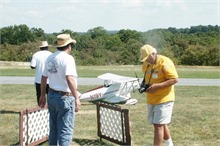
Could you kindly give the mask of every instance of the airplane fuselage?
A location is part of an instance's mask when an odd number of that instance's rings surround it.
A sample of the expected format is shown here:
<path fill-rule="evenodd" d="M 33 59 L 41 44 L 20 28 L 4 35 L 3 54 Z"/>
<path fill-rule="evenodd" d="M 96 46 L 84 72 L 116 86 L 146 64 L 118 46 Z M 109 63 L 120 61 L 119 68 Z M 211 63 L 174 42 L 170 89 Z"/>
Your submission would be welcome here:
<path fill-rule="evenodd" d="M 99 101 L 104 101 L 112 103 L 118 103 L 123 102 L 129 99 L 130 99 L 130 92 L 139 88 L 139 86 L 138 82 L 127 82 L 129 83 L 121 84 L 112 84 L 108 86 L 100 86 L 94 89 L 93 89 L 81 94 L 80 96 L 80 100 L 85 101 L 92 101 L 90 102 Z"/>

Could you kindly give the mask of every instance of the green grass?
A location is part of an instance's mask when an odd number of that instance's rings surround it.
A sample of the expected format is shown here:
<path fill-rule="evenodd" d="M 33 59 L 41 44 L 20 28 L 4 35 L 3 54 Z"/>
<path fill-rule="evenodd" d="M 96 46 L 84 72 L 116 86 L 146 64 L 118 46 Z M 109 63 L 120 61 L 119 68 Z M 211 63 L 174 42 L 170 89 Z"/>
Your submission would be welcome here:
<path fill-rule="evenodd" d="M 143 75 L 140 64 L 139 66 L 128 65 L 126 66 L 77 66 L 77 70 L 79 77 L 96 77 L 101 74 L 109 72 L 117 74 L 126 76 L 135 77 L 135 71 L 140 79 L 141 77 L 142 79 Z M 177 71 L 179 75 L 180 78 L 199 78 L 216 79 L 220 79 L 220 68 L 218 67 L 202 67 L 184 66 L 177 66 Z M 11 68 L 4 67 L 0 68 L 0 76 L 34 76 L 34 70 L 27 67 L 26 68 L 22 67 L 17 67 Z"/>
<path fill-rule="evenodd" d="M 220 87 L 186 86 L 176 86 L 176 98 L 171 126 L 170 129 L 175 146 L 216 146 L 220 144 L 220 93 Z M 18 144 L 19 140 L 18 134 L 19 124 L 19 111 L 36 106 L 35 87 L 31 85 L 1 85 L 0 110 L 0 145 L 11 145 Z M 96 107 L 93 103 L 83 102 L 80 111 L 76 116 L 75 131 L 73 142 L 76 145 L 115 145 L 105 140 L 100 143 L 97 136 L 96 113 Z M 145 100 L 145 95 L 136 92 L 131 95 L 138 100 L 138 104 L 131 106 L 119 105 L 123 108 L 129 109 L 131 126 L 132 145 L 147 145 L 145 146 L 152 145 L 153 135 L 153 127 L 147 123 L 146 116 L 147 114 Z M 83 92 L 94 87 L 95 86 L 79 86 L 79 91 Z M 42 145 L 48 145 L 47 142 Z"/>

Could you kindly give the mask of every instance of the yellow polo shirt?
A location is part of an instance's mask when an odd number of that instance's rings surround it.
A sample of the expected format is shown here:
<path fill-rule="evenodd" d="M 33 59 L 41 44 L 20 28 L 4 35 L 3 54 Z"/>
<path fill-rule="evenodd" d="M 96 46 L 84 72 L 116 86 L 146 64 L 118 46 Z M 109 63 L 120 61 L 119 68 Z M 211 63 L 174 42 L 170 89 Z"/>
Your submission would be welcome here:
<path fill-rule="evenodd" d="M 143 63 L 142 70 L 145 73 L 146 70 L 145 83 L 148 84 L 149 84 L 149 80 L 152 68 L 154 67 L 154 69 L 150 82 L 150 84 L 156 83 L 160 83 L 165 81 L 169 79 L 178 78 L 178 75 L 173 62 L 172 61 L 172 60 L 167 57 L 161 55 L 157 55 L 157 60 L 154 66 L 154 64 L 150 64 L 148 65 L 146 61 Z M 173 101 L 175 100 L 174 85 L 172 85 L 172 86 L 160 89 L 159 89 L 153 93 L 150 93 L 146 92 L 146 96 L 147 100 L 146 100 L 148 104 L 159 104 L 164 103 L 169 101 Z"/>

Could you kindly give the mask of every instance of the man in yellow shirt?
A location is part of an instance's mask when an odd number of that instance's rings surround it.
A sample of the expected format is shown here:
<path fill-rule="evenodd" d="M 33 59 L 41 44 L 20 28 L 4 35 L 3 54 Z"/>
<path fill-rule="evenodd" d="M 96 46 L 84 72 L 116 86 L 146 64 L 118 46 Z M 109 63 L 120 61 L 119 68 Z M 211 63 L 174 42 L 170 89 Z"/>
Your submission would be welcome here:
<path fill-rule="evenodd" d="M 156 49 L 150 45 L 146 44 L 147 45 L 142 46 L 140 50 L 141 55 L 140 57 L 140 61 L 143 62 L 142 71 L 145 73 L 141 88 L 140 93 L 146 92 L 146 96 L 148 115 L 148 119 L 149 123 L 154 125 L 154 146 L 160 146 L 165 139 L 167 146 L 173 146 L 173 144 L 168 126 L 171 121 L 172 112 L 175 98 L 174 88 L 174 84 L 178 82 L 178 75 L 176 71 L 175 67 L 171 59 L 162 55 L 158 55 Z"/>

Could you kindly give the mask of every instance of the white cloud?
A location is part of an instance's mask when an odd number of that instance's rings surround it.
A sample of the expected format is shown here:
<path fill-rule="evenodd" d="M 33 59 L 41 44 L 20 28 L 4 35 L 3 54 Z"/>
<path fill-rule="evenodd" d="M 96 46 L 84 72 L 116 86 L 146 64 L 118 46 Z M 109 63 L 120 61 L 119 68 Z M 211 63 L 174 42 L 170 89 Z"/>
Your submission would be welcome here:
<path fill-rule="evenodd" d="M 131 29 L 142 31 L 146 31 L 150 29 L 157 28 L 178 27 L 176 28 L 187 27 L 198 25 L 204 25 L 209 24 L 214 25 L 219 24 L 218 18 L 219 16 L 219 0 L 209 0 L 209 2 L 196 0 L 90 0 L 92 1 L 84 0 L 23 0 L 11 2 L 8 0 L 3 0 L 2 7 L 2 25 L 7 26 L 12 25 L 25 24 L 30 27 L 42 28 L 46 32 L 58 32 L 64 29 L 70 29 L 74 31 L 86 31 L 98 26 L 102 26 L 108 30 Z"/>

